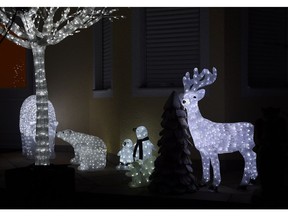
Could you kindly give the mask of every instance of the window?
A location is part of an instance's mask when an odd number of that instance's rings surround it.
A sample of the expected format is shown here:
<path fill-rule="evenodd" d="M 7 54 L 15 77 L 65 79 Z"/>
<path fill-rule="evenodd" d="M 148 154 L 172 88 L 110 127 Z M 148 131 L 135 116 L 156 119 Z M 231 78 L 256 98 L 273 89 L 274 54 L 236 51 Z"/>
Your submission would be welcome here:
<path fill-rule="evenodd" d="M 111 22 L 107 19 L 103 19 L 94 25 L 94 64 L 95 62 L 94 69 L 94 86 L 93 93 L 95 97 L 101 97 L 112 96 L 112 64 L 113 66 L 112 57 L 112 26 Z"/>
<path fill-rule="evenodd" d="M 0 89 L 11 88 L 24 88 L 27 86 L 26 79 L 26 49 L 17 45 L 9 40 L 5 39 L 0 45 L 0 57 L 1 61 L 0 76 Z M 0 40 L 2 37 L 1 35 Z"/>
<path fill-rule="evenodd" d="M 288 41 L 287 32 L 287 8 L 251 8 L 243 10 L 243 27 L 242 31 L 243 37 L 243 50 L 242 52 L 244 75 L 245 73 L 244 82 L 247 91 L 262 93 L 266 92 L 275 93 L 287 89 L 288 85 L 287 50 Z"/>
<path fill-rule="evenodd" d="M 162 96 L 170 94 L 172 90 L 183 89 L 182 84 L 182 78 L 187 71 L 192 72 L 195 67 L 201 68 L 208 67 L 208 9 L 196 8 L 170 8 L 172 7 L 160 8 L 134 8 L 132 18 L 132 37 L 133 43 L 132 47 L 133 73 L 133 94 L 137 96 L 146 96 L 151 95 Z"/>
<path fill-rule="evenodd" d="M 34 83 L 33 78 L 33 59 L 31 49 L 26 49 L 19 46 L 11 42 L 6 39 L 4 39 L 0 46 L 0 61 L 1 65 L 0 72 L 0 117 L 1 121 L 0 130 L 0 149 L 21 149 L 21 138 L 19 128 L 19 114 L 20 108 L 25 98 L 35 93 Z"/>

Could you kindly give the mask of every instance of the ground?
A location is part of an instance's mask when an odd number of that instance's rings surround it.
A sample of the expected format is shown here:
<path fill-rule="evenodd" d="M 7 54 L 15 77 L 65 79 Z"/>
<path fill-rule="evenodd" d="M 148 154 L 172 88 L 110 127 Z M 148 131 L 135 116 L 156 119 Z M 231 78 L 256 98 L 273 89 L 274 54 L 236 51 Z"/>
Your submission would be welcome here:
<path fill-rule="evenodd" d="M 125 175 L 125 171 L 120 171 L 115 168 L 118 162 L 116 156 L 109 154 L 107 160 L 107 168 L 94 172 L 82 172 L 77 170 L 75 166 L 70 165 L 70 160 L 73 156 L 73 150 L 68 147 L 56 149 L 56 158 L 50 162 L 54 165 L 62 165 L 66 167 L 70 167 L 75 170 L 75 178 L 71 180 L 75 183 L 75 190 L 63 193 L 51 190 L 45 194 L 41 193 L 13 191 L 7 187 L 7 183 L 5 179 L 6 171 L 29 166 L 34 162 L 24 158 L 19 151 L 10 151 L 0 152 L 0 208 L 6 208 L 10 209 L 19 208 L 43 208 L 72 209 L 70 208 L 109 209 L 118 208 L 125 209 L 184 209 L 205 209 L 213 208 L 222 209 L 231 208 L 235 209 L 268 208 L 287 208 L 288 204 L 282 202 L 275 202 L 275 197 L 264 198 L 259 182 L 254 185 L 249 186 L 246 191 L 236 190 L 242 176 L 242 164 L 241 160 L 231 160 L 221 161 L 222 182 L 217 193 L 208 191 L 206 187 L 202 188 L 196 193 L 180 195 L 164 195 L 152 194 L 145 188 L 129 188 L 128 185 L 130 178 Z M 195 175 L 198 179 L 201 174 L 200 160 L 192 161 Z M 29 187 L 23 184 L 23 175 L 21 178 L 16 176 L 13 182 L 21 187 Z"/>

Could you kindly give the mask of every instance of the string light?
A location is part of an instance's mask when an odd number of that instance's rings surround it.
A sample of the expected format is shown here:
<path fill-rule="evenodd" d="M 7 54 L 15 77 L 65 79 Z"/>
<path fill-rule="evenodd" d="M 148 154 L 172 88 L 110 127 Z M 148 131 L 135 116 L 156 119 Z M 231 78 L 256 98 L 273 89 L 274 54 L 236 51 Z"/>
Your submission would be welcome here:
<path fill-rule="evenodd" d="M 184 93 L 182 103 L 187 111 L 189 129 L 191 133 L 195 146 L 199 151 L 202 159 L 203 177 L 202 181 L 206 184 L 210 179 L 210 162 L 213 169 L 213 177 L 214 175 L 212 186 L 217 189 L 221 181 L 221 177 L 219 163 L 218 154 L 229 153 L 239 151 L 242 155 L 245 161 L 244 172 L 240 185 L 244 186 L 248 185 L 251 179 L 255 180 L 258 174 L 256 164 L 256 153 L 252 150 L 255 145 L 253 140 L 254 128 L 252 124 L 244 122 L 232 123 L 216 123 L 202 117 L 197 103 L 205 96 L 205 90 L 200 88 L 211 84 L 216 80 L 217 74 L 216 68 L 213 68 L 213 73 L 206 69 L 204 69 L 199 75 L 197 67 L 194 70 L 193 79 L 190 78 L 190 74 L 188 71 L 183 78 Z"/>
<path fill-rule="evenodd" d="M 155 151 L 156 150 L 153 144 L 149 139 L 148 135 L 148 131 L 146 127 L 144 126 L 138 126 L 135 131 L 138 142 L 139 140 L 142 142 L 143 148 L 143 160 L 145 160 L 153 156 L 153 151 Z M 135 148 L 137 148 L 136 151 L 135 158 L 138 159 L 139 159 L 139 147 L 137 147 L 137 143 L 135 143 L 134 146 L 134 150 L 135 152 Z M 147 140 L 144 139 L 146 138 Z M 141 141 L 142 140 L 144 141 Z"/>
<path fill-rule="evenodd" d="M 50 163 L 49 137 L 48 112 L 48 93 L 45 72 L 45 50 L 47 45 L 54 45 L 58 43 L 82 29 L 86 29 L 102 19 L 103 18 L 119 18 L 110 14 L 116 9 L 98 8 L 59 8 L 56 7 L 46 8 L 33 7 L 18 11 L 14 8 L 8 8 L 2 7 L 0 10 L 0 34 L 6 34 L 7 27 L 11 22 L 13 16 L 17 15 L 19 18 L 17 22 L 22 22 L 18 25 L 15 21 L 11 26 L 10 31 L 8 30 L 6 38 L 18 45 L 32 50 L 34 62 L 36 94 L 36 105 L 37 109 L 36 114 L 36 138 L 35 161 L 35 165 L 49 165 Z"/>
<path fill-rule="evenodd" d="M 148 135 L 148 131 L 146 127 L 144 126 L 140 126 L 134 129 L 132 129 L 136 132 L 137 142 L 134 146 L 133 156 L 135 161 L 131 164 L 127 165 L 129 170 L 126 174 L 128 176 L 132 178 L 132 180 L 129 184 L 130 187 L 140 187 L 147 186 L 150 182 L 149 178 L 152 173 L 154 169 L 154 162 L 156 158 L 153 155 L 153 151 L 155 151 L 155 148 L 153 144 L 149 139 Z M 143 157 L 140 157 L 141 151 L 140 152 L 141 147 L 143 151 Z"/>
<path fill-rule="evenodd" d="M 149 178 L 152 173 L 154 169 L 154 162 L 156 158 L 153 156 L 152 156 L 145 160 L 138 160 L 129 165 L 129 171 L 125 173 L 126 175 L 127 176 L 132 178 L 131 180 L 133 181 L 129 182 L 129 187 L 135 188 L 138 187 L 143 187 L 149 185 L 150 181 Z"/>
<path fill-rule="evenodd" d="M 22 151 L 23 155 L 27 157 L 29 159 L 34 159 L 35 157 L 36 139 L 36 95 L 32 95 L 27 98 L 26 98 L 22 104 L 20 111 L 20 115 L 19 124 L 22 143 Z M 48 106 L 49 126 L 49 151 L 47 152 L 49 155 L 50 159 L 53 159 L 55 156 L 54 150 L 56 130 L 58 123 L 56 119 L 56 116 L 54 108 L 51 102 L 49 100 L 48 102 Z M 42 148 L 40 151 L 44 151 Z"/>
<path fill-rule="evenodd" d="M 72 130 L 67 129 L 62 131 L 57 132 L 56 136 L 61 139 L 71 144 L 74 149 L 75 157 L 71 159 L 71 163 L 79 165 L 77 170 L 86 171 L 92 171 L 100 169 L 105 168 L 106 164 L 106 160 L 107 150 L 106 146 L 103 140 L 98 137 L 82 133 L 76 132 Z"/>
<path fill-rule="evenodd" d="M 122 149 L 118 152 L 117 156 L 120 156 L 120 164 L 115 168 L 120 169 L 128 169 L 128 165 L 133 162 L 133 143 L 131 139 L 125 139 L 122 144 Z"/>

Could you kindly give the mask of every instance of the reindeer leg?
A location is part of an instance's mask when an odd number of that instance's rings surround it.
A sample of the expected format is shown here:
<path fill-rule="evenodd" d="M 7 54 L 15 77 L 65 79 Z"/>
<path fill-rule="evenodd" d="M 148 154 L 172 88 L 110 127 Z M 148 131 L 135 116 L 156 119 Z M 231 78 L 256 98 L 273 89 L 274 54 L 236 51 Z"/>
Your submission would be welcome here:
<path fill-rule="evenodd" d="M 239 187 L 237 188 L 240 189 L 244 190 L 248 187 L 247 186 L 249 183 L 252 176 L 253 170 L 254 163 L 253 161 L 255 155 L 255 167 L 256 165 L 256 154 L 250 149 L 244 149 L 240 151 L 244 159 L 244 163 L 245 163 L 243 176 Z M 255 176 L 255 175 L 253 176 L 254 178 Z"/>
<path fill-rule="evenodd" d="M 215 192 L 218 192 L 218 187 L 221 181 L 220 166 L 218 156 L 218 154 L 214 152 L 211 152 L 210 155 L 211 162 L 213 170 L 213 182 L 211 186 L 210 185 L 209 190 L 211 190 Z"/>
<path fill-rule="evenodd" d="M 255 181 L 256 177 L 257 179 L 258 174 L 256 162 L 256 154 L 252 149 L 251 152 L 251 178 L 250 183 L 252 179 L 253 180 Z"/>
<path fill-rule="evenodd" d="M 202 163 L 202 169 L 203 173 L 202 175 L 202 179 L 200 183 L 200 187 L 203 186 L 207 185 L 208 181 L 209 183 L 210 177 L 210 160 L 208 156 L 202 152 L 200 152 Z"/>

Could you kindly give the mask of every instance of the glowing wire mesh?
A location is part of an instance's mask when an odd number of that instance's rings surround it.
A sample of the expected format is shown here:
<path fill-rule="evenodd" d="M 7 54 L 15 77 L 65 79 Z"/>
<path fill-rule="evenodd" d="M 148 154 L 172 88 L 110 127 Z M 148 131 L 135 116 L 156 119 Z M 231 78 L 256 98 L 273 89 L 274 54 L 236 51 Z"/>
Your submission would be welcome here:
<path fill-rule="evenodd" d="M 37 109 L 36 104 L 36 95 L 32 95 L 27 98 L 26 98 L 22 104 L 20 111 L 20 119 L 19 124 L 21 136 L 22 144 L 22 151 L 23 155 L 30 159 L 34 159 L 35 157 L 36 141 L 36 110 Z M 58 123 L 56 119 L 55 111 L 53 106 L 51 102 L 49 100 L 48 102 L 48 106 L 49 126 L 49 152 L 50 158 L 54 158 L 55 156 L 54 150 L 56 129 L 58 124 Z"/>
<path fill-rule="evenodd" d="M 153 153 L 154 150 L 155 152 L 155 148 L 153 144 L 149 139 L 148 135 L 148 131 L 146 127 L 144 126 L 138 126 L 135 131 L 137 139 L 137 140 L 144 140 L 142 139 L 148 138 L 147 140 L 143 141 L 142 141 L 143 149 L 143 160 L 145 160 L 151 157 L 152 157 Z M 136 159 L 139 159 L 139 148 L 138 146 L 136 153 Z M 136 144 L 135 142 L 134 147 L 135 149 Z"/>
<path fill-rule="evenodd" d="M 98 137 L 86 134 L 73 131 L 68 129 L 69 130 L 65 130 L 57 132 L 57 137 L 71 144 L 74 149 L 75 157 L 71 161 L 72 164 L 79 164 L 78 170 L 87 171 L 92 171 L 100 169 L 105 168 L 106 164 L 106 160 L 107 150 L 106 146 L 103 140 Z"/>
<path fill-rule="evenodd" d="M 115 168 L 120 169 L 127 169 L 129 164 L 133 162 L 133 141 L 132 143 L 131 139 L 125 139 L 122 144 L 122 149 L 118 152 L 117 156 L 120 156 L 120 164 Z"/>
<path fill-rule="evenodd" d="M 217 72 L 215 68 L 213 68 L 213 73 L 206 69 L 204 69 L 199 75 L 197 67 L 194 71 L 193 79 L 190 79 L 190 75 L 188 71 L 183 78 L 184 93 L 182 103 L 187 110 L 189 130 L 190 130 L 195 146 L 200 152 L 202 161 L 203 175 L 202 183 L 207 183 L 210 179 L 210 162 L 212 166 L 214 178 L 213 181 L 213 186 L 217 187 L 220 183 L 221 179 L 218 154 L 227 153 L 238 151 L 242 154 L 245 164 L 243 177 L 240 185 L 248 185 L 251 179 L 255 179 L 258 176 L 256 164 L 256 153 L 252 150 L 255 145 L 253 140 L 254 128 L 252 124 L 244 122 L 234 123 L 216 123 L 202 117 L 198 105 L 198 101 L 202 99 L 205 94 L 205 90 L 200 88 L 211 84 L 216 80 Z"/>

